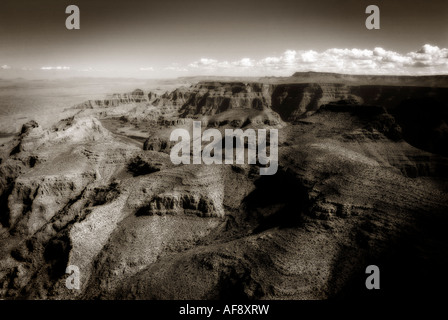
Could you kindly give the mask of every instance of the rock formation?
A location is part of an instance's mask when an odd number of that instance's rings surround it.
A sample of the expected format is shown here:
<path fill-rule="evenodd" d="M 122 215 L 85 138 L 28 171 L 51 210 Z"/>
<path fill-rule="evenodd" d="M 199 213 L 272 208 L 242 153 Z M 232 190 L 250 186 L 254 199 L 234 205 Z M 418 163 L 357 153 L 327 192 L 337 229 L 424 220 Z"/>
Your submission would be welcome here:
<path fill-rule="evenodd" d="M 357 297 L 368 294 L 364 288 L 366 264 L 376 264 L 386 271 L 383 294 L 388 297 L 419 292 L 431 295 L 436 282 L 444 286 L 447 281 L 440 277 L 448 265 L 445 234 L 448 205 L 447 117 L 448 87 L 441 85 L 437 87 L 396 85 L 396 79 L 325 74 L 296 74 L 288 80 L 226 81 L 207 80 L 160 95 L 141 90 L 75 106 L 75 114 L 45 129 L 34 122 L 27 122 L 15 139 L 0 148 L 0 298 L 8 299 L 310 299 Z M 260 176 L 258 165 L 173 165 L 168 154 L 172 145 L 168 135 L 175 128 L 191 129 L 193 119 L 222 131 L 228 128 L 277 128 L 279 133 L 279 170 L 274 176 Z M 69 290 L 65 285 L 65 268 L 70 265 L 79 266 L 81 290 Z M 406 83 L 440 83 L 443 79 L 405 79 Z M 374 85 L 368 82 L 381 81 L 389 85 Z"/>

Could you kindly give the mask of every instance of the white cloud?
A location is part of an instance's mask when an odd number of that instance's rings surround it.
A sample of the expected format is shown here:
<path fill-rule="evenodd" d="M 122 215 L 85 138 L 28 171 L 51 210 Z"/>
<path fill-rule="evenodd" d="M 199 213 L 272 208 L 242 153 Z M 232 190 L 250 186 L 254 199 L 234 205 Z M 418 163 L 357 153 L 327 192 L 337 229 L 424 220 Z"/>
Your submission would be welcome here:
<path fill-rule="evenodd" d="M 11 66 L 7 65 L 3 65 L 2 64 L 1 69 L 7 70 L 11 69 Z"/>
<path fill-rule="evenodd" d="M 310 50 L 295 50 L 290 48 L 282 53 L 258 58 L 248 56 L 230 60 L 220 60 L 213 57 L 203 57 L 190 63 L 174 63 L 164 66 L 152 66 L 132 67 L 130 72 L 134 75 L 147 77 L 152 76 L 216 75 L 239 76 L 288 76 L 298 71 L 336 72 L 341 73 L 368 74 L 448 74 L 448 49 L 429 44 L 425 44 L 420 48 L 410 52 L 398 52 L 381 47 L 369 48 L 330 48 L 322 51 Z M 86 72 L 100 74 L 115 74 L 116 70 L 87 67 L 61 66 L 41 66 L 40 72 L 52 70 L 56 71 L 60 69 L 61 73 L 55 72 L 48 74 L 74 74 L 78 72 Z M 0 70 L 21 70 L 4 64 Z M 71 71 L 63 73 L 61 71 Z"/>
<path fill-rule="evenodd" d="M 44 70 L 70 70 L 71 68 L 72 67 L 64 66 L 44 66 L 39 69 Z"/>
<path fill-rule="evenodd" d="M 426 43 L 421 49 L 416 52 L 412 52 L 408 53 L 408 56 L 411 60 L 413 66 L 418 68 L 431 67 L 436 67 L 441 70 L 448 68 L 448 49 L 446 48 L 441 49 L 437 46 L 432 46 Z"/>
<path fill-rule="evenodd" d="M 294 50 L 288 50 L 283 54 L 282 59 L 285 63 L 287 65 L 293 65 L 296 60 L 296 56 L 297 52 Z"/>
<path fill-rule="evenodd" d="M 316 62 L 318 58 L 318 54 L 316 51 L 310 50 L 305 52 L 304 52 L 300 55 L 302 62 L 309 63 Z"/>
<path fill-rule="evenodd" d="M 202 58 L 198 61 L 196 61 L 190 64 L 189 63 L 189 67 L 195 68 L 208 67 L 214 67 L 218 62 L 217 60 L 208 58 Z"/>
<path fill-rule="evenodd" d="M 417 53 L 432 54 L 432 55 L 437 54 L 441 51 L 440 50 L 439 47 L 435 46 L 432 46 L 428 44 L 425 44 L 421 49 L 417 51 Z"/>
<path fill-rule="evenodd" d="M 259 65 L 268 66 L 273 66 L 278 64 L 281 60 L 281 58 L 277 57 L 268 57 L 261 60 L 260 59 Z"/>
<path fill-rule="evenodd" d="M 382 48 L 378 47 L 373 50 L 373 59 L 374 61 L 378 61 L 380 63 L 395 63 L 404 65 L 407 64 L 411 64 L 412 62 L 410 57 L 404 56 L 396 52 L 392 51 L 387 51 Z"/>
<path fill-rule="evenodd" d="M 433 74 L 448 73 L 448 49 L 427 44 L 418 50 L 404 54 L 378 47 L 372 50 L 355 48 L 349 49 L 333 48 L 319 52 L 312 50 L 287 50 L 279 56 L 271 56 L 257 60 L 252 59 L 247 57 L 236 61 L 220 61 L 210 58 L 203 58 L 188 65 L 188 70 L 195 73 L 206 72 L 213 72 L 225 74 L 244 75 L 275 75 L 286 76 L 295 71 L 316 71 L 350 73 L 391 74 L 415 74 L 424 73 Z"/>
<path fill-rule="evenodd" d="M 232 62 L 232 65 L 240 67 L 253 67 L 255 62 L 255 61 L 249 58 L 244 58 L 238 61 Z"/>
<path fill-rule="evenodd" d="M 154 68 L 152 67 L 142 67 L 138 69 L 141 71 L 154 71 Z"/>

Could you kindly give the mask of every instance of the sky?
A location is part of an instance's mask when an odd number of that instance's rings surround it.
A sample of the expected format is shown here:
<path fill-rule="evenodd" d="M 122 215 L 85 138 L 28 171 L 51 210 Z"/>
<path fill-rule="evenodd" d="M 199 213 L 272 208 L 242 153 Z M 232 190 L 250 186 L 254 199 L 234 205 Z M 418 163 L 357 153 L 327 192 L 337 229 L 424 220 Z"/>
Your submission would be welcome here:
<path fill-rule="evenodd" d="M 161 1 L 141 0 L 112 1 L 97 0 L 0 0 L 0 77 L 19 77 L 42 78 L 84 76 L 89 77 L 118 77 L 161 78 L 200 75 L 286 76 L 298 71 L 317 71 L 368 74 L 448 74 L 448 0 L 310 0 L 306 1 L 298 0 L 165 0 Z M 380 8 L 380 30 L 369 30 L 365 27 L 366 7 L 372 4 Z M 80 30 L 68 30 L 65 26 L 66 15 L 65 10 L 68 5 L 77 5 L 80 10 Z"/>

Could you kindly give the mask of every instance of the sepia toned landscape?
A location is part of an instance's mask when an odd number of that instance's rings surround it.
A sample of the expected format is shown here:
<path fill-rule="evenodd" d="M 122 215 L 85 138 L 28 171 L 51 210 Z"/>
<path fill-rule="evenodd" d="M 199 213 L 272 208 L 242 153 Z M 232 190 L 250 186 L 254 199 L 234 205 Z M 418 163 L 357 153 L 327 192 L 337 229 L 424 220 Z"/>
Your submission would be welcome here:
<path fill-rule="evenodd" d="M 443 274 L 447 266 L 446 214 L 448 210 L 448 76 L 384 76 L 307 72 L 298 72 L 286 77 L 188 77 L 159 81 L 90 79 L 87 84 L 74 80 L 64 80 L 56 85 L 50 81 L 2 80 L 2 102 L 11 108 L 2 108 L 2 142 L 0 150 L 0 297 L 4 299 L 322 299 L 356 298 L 370 293 L 365 288 L 365 266 L 376 265 L 382 270 L 381 297 L 435 295 L 437 287 L 447 284 Z M 177 128 L 191 130 L 193 121 L 201 121 L 202 129 L 278 129 L 278 171 L 273 175 L 259 175 L 259 164 L 174 165 L 170 159 L 170 133 Z M 80 290 L 68 290 L 66 268 L 72 264 L 80 269 Z M 53 106 L 46 115 L 34 107 L 52 100 Z M 134 89 L 112 92 L 118 87 Z"/>
<path fill-rule="evenodd" d="M 333 319 L 339 307 L 344 318 L 353 311 L 357 317 L 376 313 L 393 315 L 378 308 L 383 302 L 398 310 L 400 319 L 426 303 L 444 300 L 448 266 L 448 58 L 448 1 L 444 0 L 337 0 L 225 0 L 108 1 L 104 0 L 0 0 L 0 307 L 4 314 L 37 316 L 41 306 L 44 315 L 86 317 L 91 306 L 101 306 L 100 316 L 139 313 L 152 317 L 219 316 L 243 318 L 255 314 L 281 319 L 304 317 L 306 307 L 317 319 L 326 308 Z M 434 309 L 425 306 L 425 318 Z"/>

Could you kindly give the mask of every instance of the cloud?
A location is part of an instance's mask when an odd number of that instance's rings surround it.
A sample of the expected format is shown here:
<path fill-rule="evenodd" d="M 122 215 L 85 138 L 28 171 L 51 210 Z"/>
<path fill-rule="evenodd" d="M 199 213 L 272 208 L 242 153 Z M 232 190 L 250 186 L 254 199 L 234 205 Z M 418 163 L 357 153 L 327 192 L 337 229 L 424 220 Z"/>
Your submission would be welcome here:
<path fill-rule="evenodd" d="M 154 68 L 152 67 L 142 67 L 138 69 L 141 71 L 154 71 Z"/>
<path fill-rule="evenodd" d="M 249 58 L 243 58 L 243 59 L 230 63 L 234 66 L 239 67 L 253 67 L 255 64 L 255 60 L 253 60 Z"/>
<path fill-rule="evenodd" d="M 318 54 L 316 51 L 310 50 L 300 54 L 301 61 L 305 63 L 309 63 L 316 62 L 318 58 Z"/>
<path fill-rule="evenodd" d="M 294 63 L 296 59 L 297 52 L 294 50 L 287 50 L 283 55 L 281 59 L 286 65 L 290 65 L 294 64 Z"/>
<path fill-rule="evenodd" d="M 204 68 L 215 67 L 218 62 L 217 60 L 213 59 L 206 58 L 201 58 L 200 60 L 189 64 L 188 66 L 192 68 L 199 68 L 203 67 Z"/>
<path fill-rule="evenodd" d="M 429 74 L 448 74 L 448 49 L 431 44 L 426 44 L 421 47 L 407 53 L 399 52 L 380 47 L 368 48 L 330 48 L 324 51 L 288 49 L 282 53 L 256 58 L 248 56 L 233 59 L 223 60 L 205 56 L 193 62 L 179 63 L 172 63 L 168 65 L 151 66 L 149 62 L 141 67 L 123 68 L 118 71 L 122 76 L 124 71 L 133 76 L 149 77 L 199 75 L 248 76 L 289 76 L 298 71 L 333 72 L 355 74 L 406 74 L 410 75 Z M 47 76 L 64 76 L 78 74 L 113 75 L 118 74 L 117 70 L 92 67 L 60 66 L 43 66 L 28 73 L 44 73 L 49 70 Z M 8 65 L 4 64 L 0 71 L 11 69 L 15 72 L 22 72 L 32 69 L 24 68 L 13 68 Z M 3 74 L 12 73 L 4 71 Z"/>
<path fill-rule="evenodd" d="M 277 57 L 268 57 L 263 59 L 258 63 L 265 66 L 274 66 L 279 64 L 281 60 L 281 58 Z"/>
<path fill-rule="evenodd" d="M 410 57 L 404 56 L 396 52 L 392 51 L 387 51 L 382 48 L 378 47 L 373 50 L 373 60 L 380 63 L 389 63 L 408 64 L 412 64 L 412 60 Z"/>
<path fill-rule="evenodd" d="M 39 69 L 44 70 L 71 70 L 71 67 L 65 66 L 55 66 L 57 67 L 51 66 L 44 66 Z"/>
<path fill-rule="evenodd" d="M 211 73 L 232 75 L 272 75 L 287 76 L 296 71 L 312 71 L 368 74 L 417 74 L 422 73 L 435 74 L 448 73 L 448 49 L 435 46 L 426 43 L 419 49 L 404 54 L 378 47 L 373 49 L 347 48 L 332 48 L 319 52 L 312 50 L 287 50 L 279 56 L 271 56 L 257 60 L 248 57 L 233 61 L 221 61 L 211 58 L 203 58 L 187 65 L 188 71 L 196 73 Z"/>
<path fill-rule="evenodd" d="M 438 54 L 441 50 L 436 46 L 432 46 L 428 44 L 425 44 L 421 49 L 417 51 L 417 53 L 422 54 L 429 54 L 434 55 Z"/>
<path fill-rule="evenodd" d="M 412 59 L 412 65 L 416 67 L 439 67 L 444 68 L 448 67 L 448 49 L 446 48 L 441 49 L 437 46 L 432 46 L 426 43 L 421 49 L 416 52 L 412 52 L 407 55 Z"/>
<path fill-rule="evenodd" d="M 309 62 L 313 61 L 314 57 L 313 58 L 314 51 L 310 51 L 309 53 L 305 53 L 305 56 L 297 56 L 298 52 L 294 50 L 286 50 L 281 56 L 277 57 L 269 57 L 259 60 L 253 64 L 264 69 L 283 70 L 294 68 L 298 61 L 305 61 Z"/>
<path fill-rule="evenodd" d="M 325 50 L 324 55 L 338 59 L 353 60 L 368 60 L 372 59 L 373 53 L 373 51 L 365 49 L 359 49 L 355 48 L 351 49 L 344 49 L 332 48 L 332 49 Z"/>

